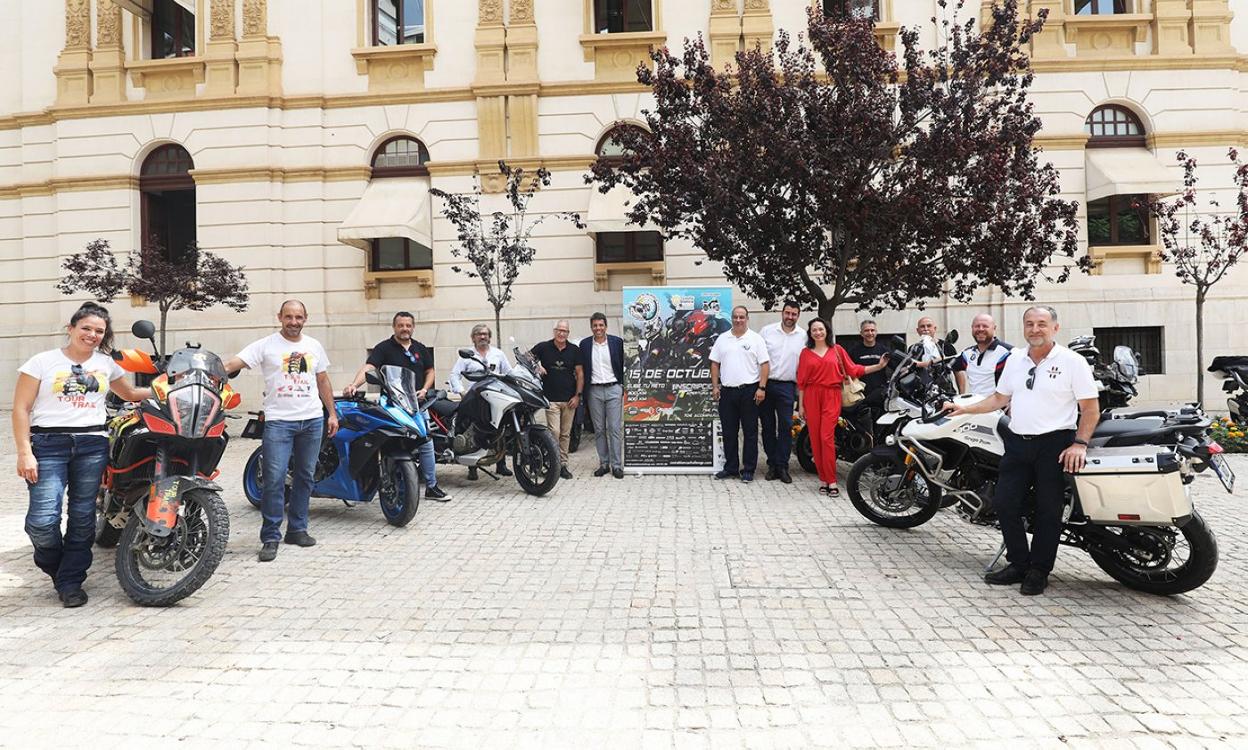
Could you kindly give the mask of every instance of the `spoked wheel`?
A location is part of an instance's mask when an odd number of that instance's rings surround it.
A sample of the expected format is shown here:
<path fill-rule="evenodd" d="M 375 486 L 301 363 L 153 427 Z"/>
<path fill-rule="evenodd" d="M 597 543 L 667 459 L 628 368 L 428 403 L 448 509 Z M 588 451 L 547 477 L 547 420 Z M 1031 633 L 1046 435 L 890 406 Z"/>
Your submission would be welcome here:
<path fill-rule="evenodd" d="M 1098 566 L 1115 579 L 1130 588 L 1151 594 L 1172 595 L 1187 592 L 1204 584 L 1216 570 L 1218 559 L 1216 539 L 1199 514 L 1194 512 L 1190 520 L 1181 527 L 1102 527 L 1105 532 L 1116 535 L 1130 547 L 1125 551 L 1102 545 L 1089 546 L 1089 553 Z"/>
<path fill-rule="evenodd" d="M 558 444 L 552 431 L 546 428 L 528 430 L 528 451 L 522 451 L 519 438 L 515 440 L 515 451 L 513 455 L 514 472 L 518 483 L 526 493 L 536 496 L 542 496 L 551 490 L 558 481 L 561 464 Z"/>
<path fill-rule="evenodd" d="M 813 474 L 817 473 L 817 467 L 814 460 L 812 447 L 808 428 L 804 425 L 797 434 L 794 447 L 794 451 L 801 467 L 807 472 Z"/>
<path fill-rule="evenodd" d="M 400 527 L 406 526 L 416 514 L 420 501 L 421 485 L 415 461 L 393 461 L 392 470 L 384 473 L 380 480 L 378 499 L 383 515 L 390 524 Z"/>
<path fill-rule="evenodd" d="M 112 548 L 117 546 L 122 530 L 112 525 L 109 521 L 107 512 L 111 496 L 109 490 L 101 489 L 98 496 L 97 503 L 95 544 L 102 548 Z"/>
<path fill-rule="evenodd" d="M 940 489 L 929 482 L 915 470 L 908 468 L 903 472 L 890 457 L 867 454 L 854 463 L 847 480 L 848 493 L 855 508 L 867 519 L 879 525 L 894 528 L 909 528 L 921 525 L 931 519 L 940 508 Z"/>
<path fill-rule="evenodd" d="M 148 535 L 141 520 L 142 506 L 135 506 L 121 537 L 115 563 L 116 573 L 121 587 L 132 600 L 143 606 L 168 606 L 195 592 L 212 576 L 223 557 L 229 534 L 229 519 L 226 506 L 218 493 L 204 489 L 188 491 L 183 497 L 182 507 L 174 533 L 162 538 Z"/>

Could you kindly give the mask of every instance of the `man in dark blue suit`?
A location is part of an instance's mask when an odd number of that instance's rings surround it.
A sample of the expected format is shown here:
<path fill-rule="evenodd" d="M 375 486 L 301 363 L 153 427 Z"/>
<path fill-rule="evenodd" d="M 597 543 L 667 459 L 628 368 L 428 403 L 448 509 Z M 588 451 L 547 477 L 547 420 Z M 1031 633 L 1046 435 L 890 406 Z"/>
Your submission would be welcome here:
<path fill-rule="evenodd" d="M 596 312 L 590 318 L 592 336 L 582 339 L 580 346 L 585 377 L 586 401 L 594 425 L 599 465 L 593 476 L 600 477 L 610 472 L 617 479 L 623 478 L 622 457 L 622 416 L 624 357 L 622 338 L 607 333 L 607 319 L 604 313 Z"/>

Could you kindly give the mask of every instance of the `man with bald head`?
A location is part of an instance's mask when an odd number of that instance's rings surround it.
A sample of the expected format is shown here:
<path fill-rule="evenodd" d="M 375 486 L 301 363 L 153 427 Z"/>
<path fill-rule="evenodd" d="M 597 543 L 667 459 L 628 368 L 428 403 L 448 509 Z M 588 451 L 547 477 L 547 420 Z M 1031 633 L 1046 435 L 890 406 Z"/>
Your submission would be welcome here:
<path fill-rule="evenodd" d="M 540 342 L 533 348 L 532 353 L 538 360 L 542 371 L 543 391 L 551 406 L 546 411 L 547 426 L 559 437 L 561 465 L 560 476 L 565 479 L 573 478 L 567 466 L 572 428 L 584 386 L 583 366 L 580 347 L 569 344 L 570 325 L 567 320 L 560 320 L 555 323 L 552 340 Z"/>
<path fill-rule="evenodd" d="M 919 370 L 919 375 L 924 382 L 931 382 L 931 375 L 930 366 L 939 359 L 954 357 L 957 353 L 953 346 L 938 338 L 938 327 L 934 319 L 929 316 L 924 316 L 919 319 L 916 325 L 916 333 L 920 336 L 921 340 L 910 347 L 909 354 L 915 359 L 915 365 Z M 923 337 L 929 338 L 935 348 L 926 346 Z M 954 385 L 950 381 L 949 386 Z"/>
<path fill-rule="evenodd" d="M 996 325 L 992 316 L 982 312 L 973 319 L 971 329 L 973 339 L 975 343 L 963 351 L 953 364 L 953 369 L 959 393 L 969 393 L 982 396 L 989 396 L 994 393 L 1012 348 L 1010 344 L 1000 341 L 996 336 Z"/>
<path fill-rule="evenodd" d="M 339 429 L 328 372 L 329 361 L 325 350 L 318 341 L 301 333 L 308 317 L 304 303 L 292 299 L 282 303 L 277 316 L 281 330 L 251 344 L 224 365 L 229 372 L 247 368 L 259 368 L 265 381 L 263 452 L 263 488 L 260 562 L 272 561 L 277 554 L 283 517 L 288 519 L 284 542 L 304 547 L 312 546 L 317 542 L 308 533 L 308 505 L 323 432 L 331 436 Z M 289 469 L 292 479 L 288 504 L 285 489 L 285 479 Z M 322 421 L 327 411 L 328 421 Z"/>

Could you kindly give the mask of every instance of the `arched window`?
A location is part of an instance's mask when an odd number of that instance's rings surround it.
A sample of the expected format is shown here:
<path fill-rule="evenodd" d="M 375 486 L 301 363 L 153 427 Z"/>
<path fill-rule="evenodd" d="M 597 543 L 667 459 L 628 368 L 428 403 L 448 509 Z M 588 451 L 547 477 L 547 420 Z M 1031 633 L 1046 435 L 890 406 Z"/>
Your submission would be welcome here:
<path fill-rule="evenodd" d="M 879 20 L 879 5 L 878 0 L 822 0 L 822 10 L 824 15 L 831 19 L 870 19 Z"/>
<path fill-rule="evenodd" d="M 663 236 L 657 231 L 633 231 L 639 227 L 627 224 L 626 215 L 628 208 L 624 203 L 631 194 L 626 187 L 620 186 L 604 196 L 595 191 L 591 196 L 588 227 L 595 233 L 596 263 L 616 263 L 661 262 L 664 258 Z M 637 125 L 622 123 L 615 126 L 602 136 L 595 148 L 596 156 L 605 160 L 622 158 L 627 153 L 617 137 L 624 130 L 640 131 L 644 129 Z"/>
<path fill-rule="evenodd" d="M 163 249 L 166 258 L 175 261 L 185 257 L 188 248 L 197 242 L 195 184 L 190 172 L 194 165 L 190 154 L 179 144 L 167 144 L 156 148 L 144 161 L 140 170 L 139 186 L 141 197 L 141 220 L 142 230 L 141 243 L 145 246 L 156 245 Z"/>
<path fill-rule="evenodd" d="M 406 136 L 398 136 L 383 142 L 375 152 L 371 164 L 373 178 L 384 177 L 428 176 L 429 172 L 426 165 L 430 158 L 428 150 L 419 140 Z"/>
<path fill-rule="evenodd" d="M 626 130 L 639 131 L 643 130 L 640 126 L 631 124 L 618 124 L 612 128 L 601 137 L 595 148 L 595 154 L 601 158 L 608 159 L 621 157 L 625 155 L 625 149 L 617 138 L 618 134 Z"/>
<path fill-rule="evenodd" d="M 1085 122 L 1085 132 L 1089 137 L 1086 147 L 1145 147 L 1145 133 L 1142 123 L 1135 113 L 1124 107 L 1110 104 L 1100 106 L 1093 110 Z"/>

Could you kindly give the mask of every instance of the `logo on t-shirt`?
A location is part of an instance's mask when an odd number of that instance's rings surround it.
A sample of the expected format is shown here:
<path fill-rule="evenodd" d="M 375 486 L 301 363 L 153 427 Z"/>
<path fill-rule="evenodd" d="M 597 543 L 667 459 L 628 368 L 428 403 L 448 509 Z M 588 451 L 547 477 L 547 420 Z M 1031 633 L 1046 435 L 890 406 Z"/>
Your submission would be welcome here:
<path fill-rule="evenodd" d="M 59 369 L 54 373 L 51 392 L 59 402 L 79 408 L 95 408 L 94 404 L 87 399 L 87 394 L 98 394 L 106 391 L 108 382 L 106 373 L 98 371 L 86 371 L 82 365 L 74 365 L 68 369 Z"/>
<path fill-rule="evenodd" d="M 312 372 L 315 365 L 315 358 L 312 354 L 294 351 L 283 356 L 282 361 L 282 372 L 289 374 L 299 374 Z"/>

